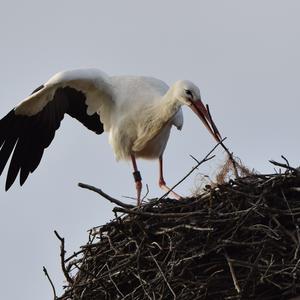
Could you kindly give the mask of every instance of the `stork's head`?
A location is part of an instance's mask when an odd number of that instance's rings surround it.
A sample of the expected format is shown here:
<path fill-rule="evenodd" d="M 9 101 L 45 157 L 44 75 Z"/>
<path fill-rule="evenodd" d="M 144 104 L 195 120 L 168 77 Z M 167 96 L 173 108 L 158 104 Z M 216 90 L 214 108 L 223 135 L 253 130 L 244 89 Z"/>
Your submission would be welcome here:
<path fill-rule="evenodd" d="M 175 83 L 173 87 L 174 97 L 182 104 L 189 106 L 194 112 L 201 120 L 209 131 L 218 142 L 222 139 L 220 134 L 215 125 L 207 109 L 202 102 L 199 88 L 191 82 L 186 80 L 180 80 Z"/>

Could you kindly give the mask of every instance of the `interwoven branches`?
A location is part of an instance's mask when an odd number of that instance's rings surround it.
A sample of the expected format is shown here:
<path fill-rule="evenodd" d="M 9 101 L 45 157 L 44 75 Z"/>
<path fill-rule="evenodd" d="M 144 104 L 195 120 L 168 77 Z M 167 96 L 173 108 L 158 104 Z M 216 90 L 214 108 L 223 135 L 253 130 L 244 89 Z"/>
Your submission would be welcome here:
<path fill-rule="evenodd" d="M 73 281 L 65 288 L 65 294 L 56 299 L 84 299 L 88 300 L 109 299 L 264 299 L 287 299 L 300 293 L 300 234 L 299 230 L 300 212 L 300 177 L 294 168 L 283 174 L 261 175 L 250 175 L 206 190 L 197 197 L 176 201 L 165 199 L 151 201 L 139 208 L 120 206 L 114 208 L 116 218 L 108 224 L 92 229 L 89 234 L 89 241 L 78 253 L 66 260 L 66 269 Z"/>

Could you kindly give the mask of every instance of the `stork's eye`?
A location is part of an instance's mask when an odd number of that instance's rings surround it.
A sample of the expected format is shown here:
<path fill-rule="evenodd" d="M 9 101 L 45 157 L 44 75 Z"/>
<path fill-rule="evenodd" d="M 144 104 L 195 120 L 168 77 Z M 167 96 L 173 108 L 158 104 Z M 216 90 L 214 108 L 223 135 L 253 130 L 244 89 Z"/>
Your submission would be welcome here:
<path fill-rule="evenodd" d="M 191 97 L 192 99 L 193 97 L 193 95 L 191 91 L 189 90 L 185 90 L 185 93 Z"/>

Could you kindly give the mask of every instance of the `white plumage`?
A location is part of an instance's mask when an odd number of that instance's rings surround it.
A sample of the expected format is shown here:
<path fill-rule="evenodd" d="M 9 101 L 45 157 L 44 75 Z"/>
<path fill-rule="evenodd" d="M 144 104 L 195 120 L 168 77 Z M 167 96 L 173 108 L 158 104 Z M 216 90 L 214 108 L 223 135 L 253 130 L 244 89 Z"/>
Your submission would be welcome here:
<path fill-rule="evenodd" d="M 220 141 L 220 136 L 207 111 L 201 101 L 199 88 L 189 81 L 179 81 L 169 88 L 163 81 L 151 77 L 133 76 L 109 76 L 97 69 L 83 69 L 62 72 L 55 75 L 18 105 L 5 117 L 0 122 L 0 176 L 12 152 L 13 154 L 7 176 L 6 189 L 10 187 L 20 172 L 20 185 L 25 182 L 29 174 L 33 172 L 39 164 L 45 148 L 49 146 L 61 121 L 66 113 L 78 120 L 89 129 L 99 134 L 105 131 L 109 133 L 109 141 L 117 159 L 131 159 L 133 163 L 134 176 L 136 183 L 138 204 L 140 200 L 141 188 L 141 177 L 136 164 L 135 158 L 160 159 L 160 176 L 159 183 L 162 188 L 168 190 L 162 175 L 162 156 L 167 143 L 172 125 L 181 130 L 183 124 L 182 105 L 190 106 L 217 140 Z"/>

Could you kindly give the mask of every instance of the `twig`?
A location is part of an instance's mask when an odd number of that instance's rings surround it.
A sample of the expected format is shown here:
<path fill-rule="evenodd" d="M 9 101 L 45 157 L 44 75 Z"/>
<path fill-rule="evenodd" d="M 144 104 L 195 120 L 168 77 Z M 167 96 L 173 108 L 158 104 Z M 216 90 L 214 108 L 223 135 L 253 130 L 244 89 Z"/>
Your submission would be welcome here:
<path fill-rule="evenodd" d="M 196 166 L 195 166 L 180 180 L 173 186 L 171 187 L 169 191 L 168 191 L 157 200 L 160 200 L 164 198 L 179 185 L 195 171 L 199 166 L 205 162 L 210 160 L 215 157 L 215 155 L 211 156 L 210 156 L 215 150 L 218 146 L 222 144 L 222 143 L 226 138 L 226 137 L 223 139 L 214 146 L 202 160 L 198 162 Z"/>
<path fill-rule="evenodd" d="M 154 233 L 157 234 L 164 234 L 170 232 L 175 231 L 179 229 L 188 229 L 192 230 L 205 232 L 212 231 L 215 229 L 211 228 L 198 227 L 187 224 L 181 224 L 176 226 L 167 228 L 161 227 L 163 228 L 159 228 L 159 230 Z"/>
<path fill-rule="evenodd" d="M 291 171 L 295 171 L 293 172 L 297 171 L 295 168 L 291 167 L 287 164 L 277 162 L 273 160 L 269 160 L 270 163 L 276 166 L 278 166 L 286 169 Z"/>
<path fill-rule="evenodd" d="M 295 220 L 294 215 L 290 207 L 289 202 L 288 202 L 284 192 L 281 187 L 281 192 L 284 200 L 290 213 L 292 220 L 296 230 L 297 242 L 297 247 L 295 251 L 294 257 L 295 261 L 297 259 L 300 245 L 300 237 L 299 226 Z"/>
<path fill-rule="evenodd" d="M 107 263 L 105 265 L 109 272 L 108 271 L 108 275 L 115 288 L 119 294 L 120 295 L 122 296 L 123 299 L 125 297 L 123 293 L 122 293 L 113 279 L 111 275 L 111 271 Z"/>
<path fill-rule="evenodd" d="M 233 156 L 233 153 L 229 151 L 229 150 L 224 144 L 224 139 L 220 141 L 219 142 L 225 151 L 226 151 L 231 162 L 233 167 L 235 177 L 238 178 L 239 176 L 237 167 L 236 162 Z M 213 130 L 215 134 L 219 134 L 219 133 L 212 118 L 210 112 L 209 107 L 210 106 L 206 105 L 207 110 L 213 129 Z"/>
<path fill-rule="evenodd" d="M 248 287 L 250 280 L 250 279 L 253 275 L 255 271 L 256 272 L 259 260 L 261 259 L 261 256 L 264 250 L 265 244 L 266 243 L 264 243 L 258 254 L 248 275 L 243 286 L 243 294 L 246 294 L 247 292 Z"/>
<path fill-rule="evenodd" d="M 48 280 L 49 281 L 53 291 L 54 299 L 54 300 L 58 299 L 57 298 L 55 287 L 51 279 L 45 266 L 43 266 L 43 271 Z"/>
<path fill-rule="evenodd" d="M 65 261 L 65 252 L 66 254 L 65 247 L 65 242 L 64 238 L 63 238 L 58 234 L 56 230 L 54 230 L 54 232 L 57 238 L 60 240 L 61 244 L 60 248 L 61 266 L 62 270 L 67 281 L 72 285 L 74 282 L 72 278 L 69 275 L 68 271 L 66 270 Z"/>
<path fill-rule="evenodd" d="M 236 290 L 240 295 L 241 291 L 241 290 L 238 283 L 235 273 L 234 269 L 229 257 L 228 256 L 227 252 L 224 248 L 224 255 L 226 259 L 229 266 L 230 271 L 234 284 Z"/>
<path fill-rule="evenodd" d="M 175 292 L 174 292 L 169 283 L 166 277 L 157 261 L 153 255 L 151 251 L 149 251 L 152 258 L 160 272 L 162 276 L 168 287 L 174 298 L 172 299 L 177 299 Z"/>
<path fill-rule="evenodd" d="M 121 207 L 126 208 L 132 208 L 135 206 L 128 204 L 126 204 L 110 196 L 104 192 L 100 189 L 97 188 L 93 186 L 82 183 L 78 183 L 78 185 L 79 187 L 93 191 L 99 194 L 106 199 L 111 202 Z"/>
<path fill-rule="evenodd" d="M 81 251 L 74 252 L 73 255 L 69 256 L 66 260 L 65 258 L 65 263 L 66 263 L 72 259 L 76 257 L 80 254 L 84 252 L 84 250 L 79 250 Z"/>
<path fill-rule="evenodd" d="M 290 166 L 289 162 L 285 156 L 283 155 L 281 155 L 281 158 L 284 159 L 284 160 L 288 166 Z"/>
<path fill-rule="evenodd" d="M 141 202 L 142 204 L 144 200 L 145 200 L 149 193 L 150 192 L 148 184 L 146 184 L 146 192 L 142 199 L 141 198 Z M 129 196 L 125 196 L 125 195 L 121 197 L 128 199 L 137 201 L 136 200 L 136 197 Z"/>
<path fill-rule="evenodd" d="M 142 199 L 141 198 L 141 202 L 145 201 L 143 200 L 146 199 L 147 195 L 148 197 L 149 191 L 149 187 L 147 183 L 146 186 L 146 192 Z"/>
<path fill-rule="evenodd" d="M 142 211 L 137 210 L 133 209 L 125 209 L 117 207 L 116 206 L 113 210 L 113 212 L 120 212 L 137 215 L 146 216 L 156 217 L 173 218 L 185 217 L 196 216 L 202 216 L 207 214 L 207 212 L 205 211 L 196 211 L 184 213 L 157 213 Z"/>
<path fill-rule="evenodd" d="M 199 160 L 194 157 L 194 156 L 190 154 L 189 156 L 194 160 L 197 162 L 195 163 L 199 163 Z"/>

